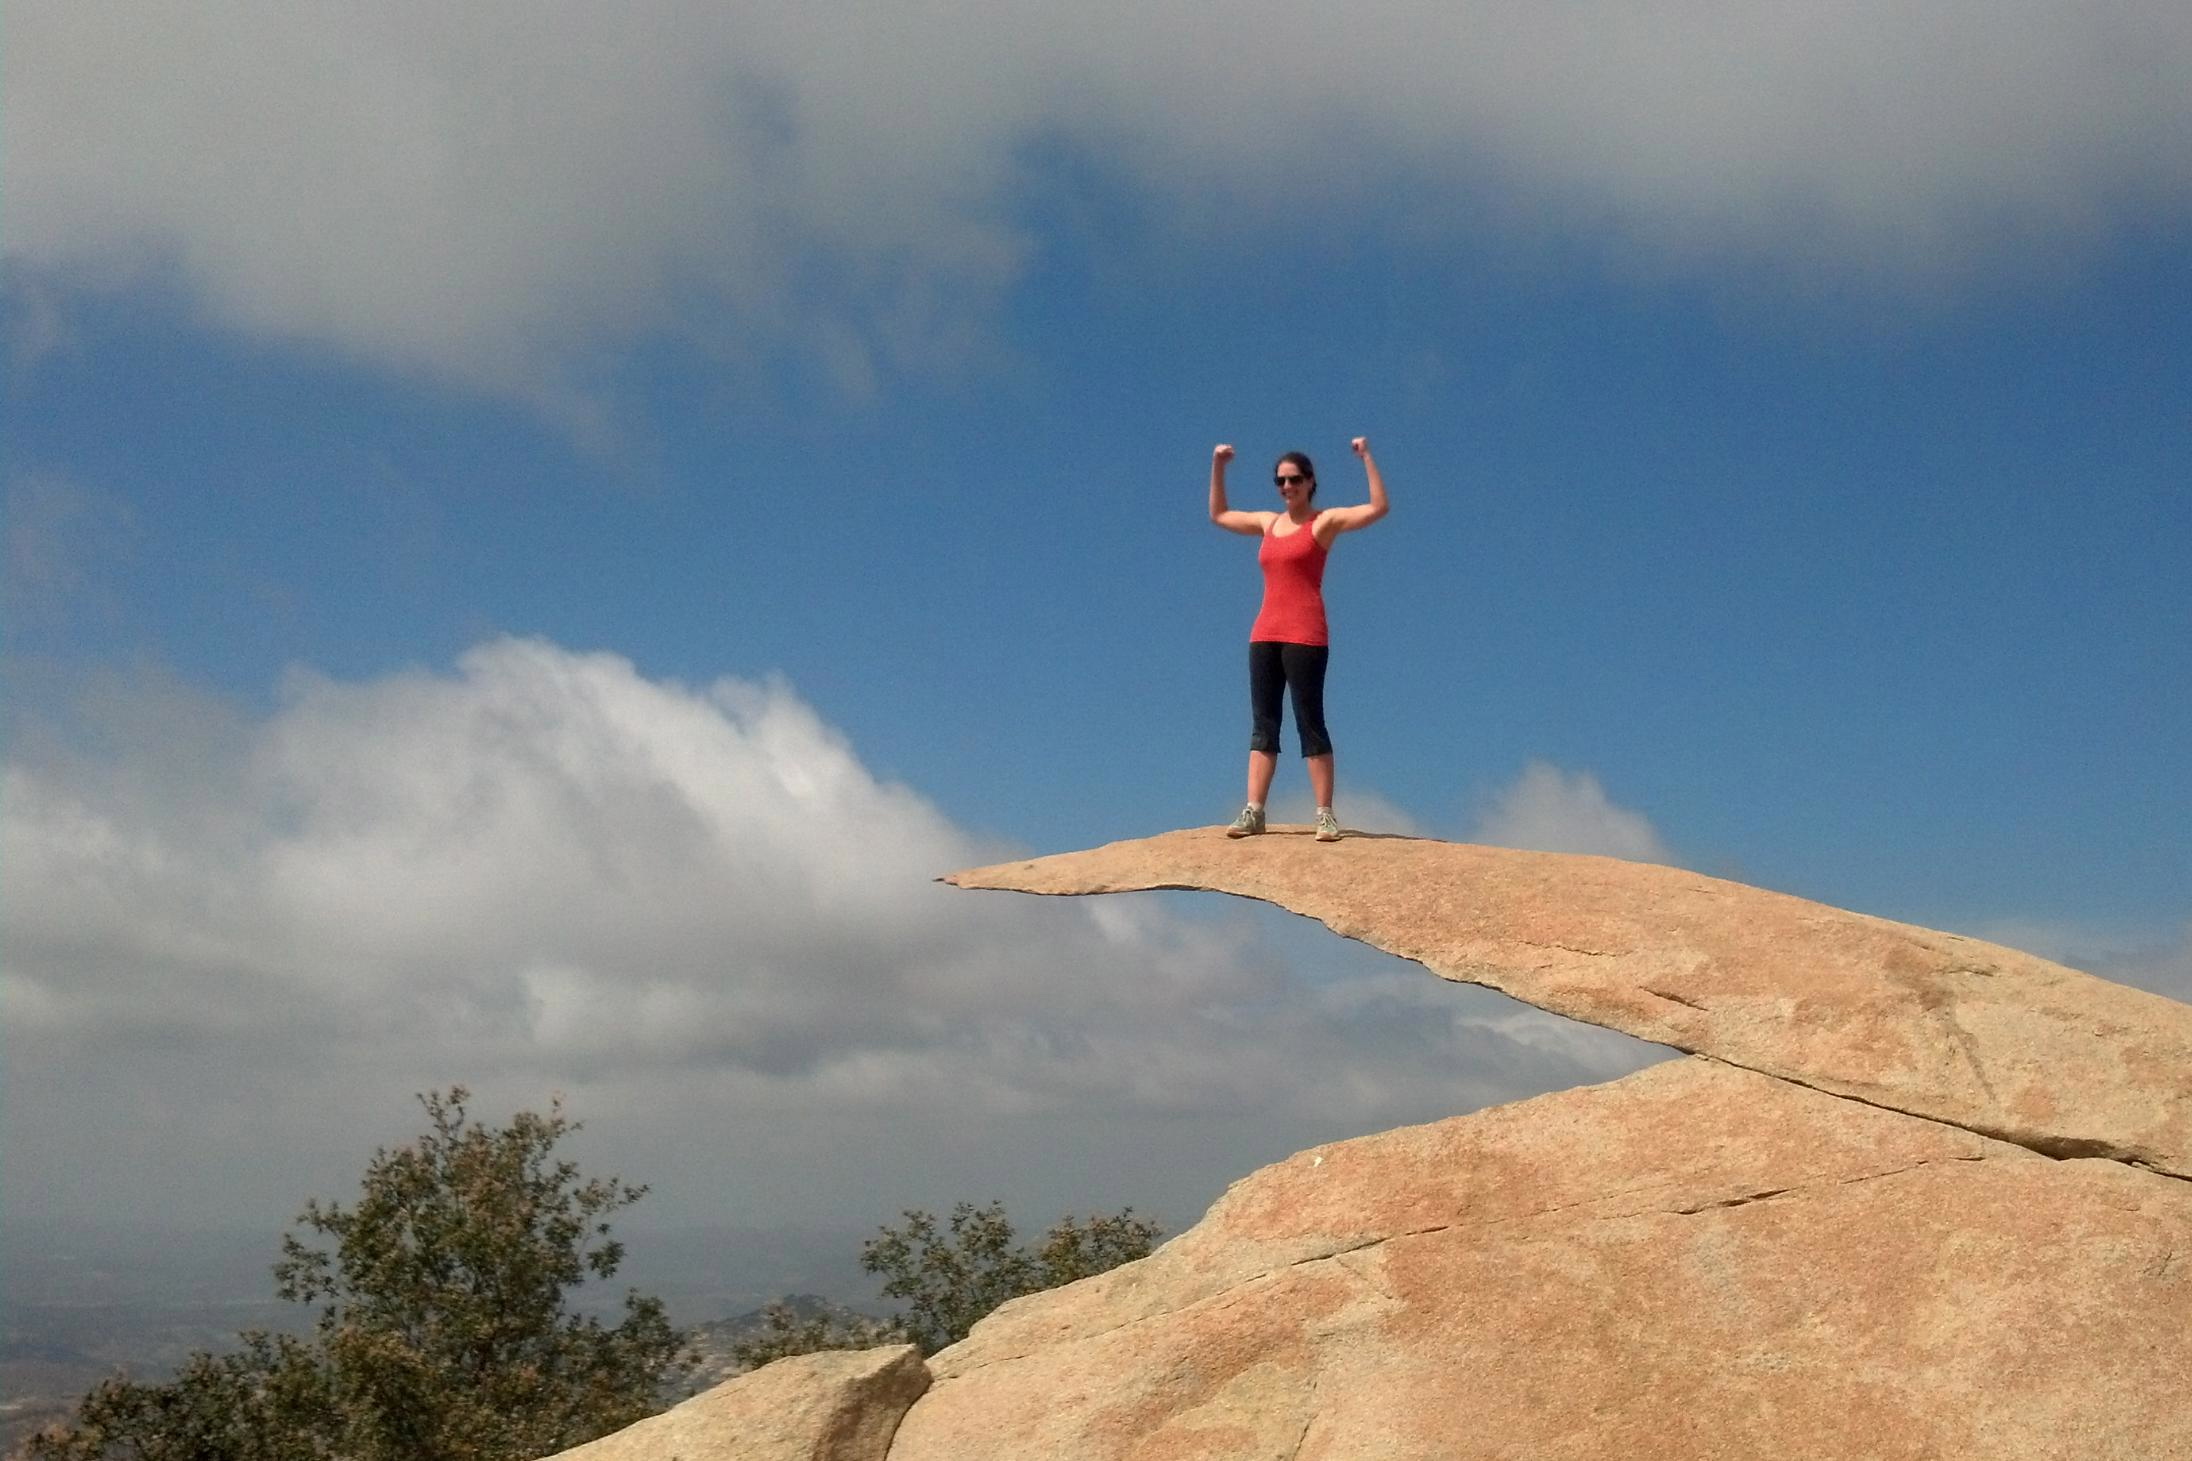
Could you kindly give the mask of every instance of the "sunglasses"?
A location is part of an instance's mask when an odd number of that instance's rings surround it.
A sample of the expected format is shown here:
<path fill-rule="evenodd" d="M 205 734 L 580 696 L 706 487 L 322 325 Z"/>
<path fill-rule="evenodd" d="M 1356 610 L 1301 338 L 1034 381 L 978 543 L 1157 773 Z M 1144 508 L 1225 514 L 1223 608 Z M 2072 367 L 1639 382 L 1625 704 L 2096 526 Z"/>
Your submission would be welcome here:
<path fill-rule="evenodd" d="M 1275 474 L 1274 479 L 1275 485 L 1282 486 L 1300 484 L 1311 480 L 1306 474 L 1294 473 Z"/>

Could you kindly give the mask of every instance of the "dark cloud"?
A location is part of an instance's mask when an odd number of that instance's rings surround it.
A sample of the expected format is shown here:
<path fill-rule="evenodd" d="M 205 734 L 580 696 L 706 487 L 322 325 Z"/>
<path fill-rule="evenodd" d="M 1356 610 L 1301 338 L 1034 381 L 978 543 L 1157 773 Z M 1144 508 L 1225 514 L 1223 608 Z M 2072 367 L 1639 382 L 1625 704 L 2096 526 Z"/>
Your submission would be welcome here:
<path fill-rule="evenodd" d="M 30 0 L 9 15 L 6 255 L 42 293 L 160 270 L 227 325 L 533 398 L 584 418 L 568 367 L 605 340 L 697 327 L 716 344 L 800 342 L 852 392 L 872 389 L 879 367 L 964 353 L 990 303 L 1019 277 L 1033 244 L 1012 205 L 1032 141 L 1078 148 L 1197 217 L 1217 208 L 1370 202 L 1400 229 L 1452 232 L 1519 218 L 1601 236 L 1615 249 L 1929 280 L 2035 250 L 2047 256 L 2153 207 L 2180 213 L 2192 196 L 2192 14 L 2171 0 L 2072 6 L 2029 0 L 1870 1 L 1796 9 L 1693 0 L 1651 6 L 1365 0 L 1343 12 L 1305 2 L 1127 10 L 985 4 L 871 7 L 854 21 L 807 5 L 648 0 L 610 8 L 451 7 L 409 0 L 309 9 L 258 0 L 133 5 L 126 26 L 98 7 Z"/>

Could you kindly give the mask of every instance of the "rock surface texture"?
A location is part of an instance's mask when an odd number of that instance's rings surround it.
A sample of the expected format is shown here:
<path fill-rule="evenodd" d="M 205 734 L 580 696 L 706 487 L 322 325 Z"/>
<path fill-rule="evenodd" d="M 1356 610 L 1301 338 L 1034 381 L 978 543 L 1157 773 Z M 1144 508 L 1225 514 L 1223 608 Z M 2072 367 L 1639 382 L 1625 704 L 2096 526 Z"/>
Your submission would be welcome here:
<path fill-rule="evenodd" d="M 1837 1094 L 2001 1137 L 2056 1156 L 2106 1156 L 2192 1177 L 2192 1008 L 2002 947 L 1850 912 L 1669 867 L 1361 834 L 1316 845 L 1306 829 L 1281 828 L 1264 837 L 1232 840 L 1205 828 L 949 875 L 952 885 L 1060 895 L 1185 888 L 1228 893 L 1276 904 L 1454 980 L 1486 985 L 1547 1010 Z"/>
<path fill-rule="evenodd" d="M 2192 1184 L 2100 1159 L 2054 1160 L 1990 1139 L 1695 1058 L 1656 1066 L 1622 1081 L 1310 1151 L 1237 1183 L 1198 1226 L 1136 1265 L 1011 1304 L 929 1362 L 937 1381 L 900 1426 L 890 1461 L 1020 1461 L 1024 1458 L 1358 1458 L 1362 1461 L 1460 1461 L 1477 1458 L 2154 1458 L 2192 1455 Z"/>
<path fill-rule="evenodd" d="M 559 1461 L 884 1461 L 903 1414 L 931 1383 L 917 1349 L 903 1345 L 867 1351 L 817 1354 L 782 1360 L 719 1385 L 661 1414 L 560 1454 Z"/>
<path fill-rule="evenodd" d="M 1862 1458 L 1866 1461 L 2192 1458 L 2192 1006 L 2116 986 L 2021 953 L 1679 871 L 1600 859 L 1359 836 L 1326 846 L 1281 829 L 1237 842 L 1200 830 L 954 875 L 952 884 L 1045 893 L 1205 888 L 1274 902 L 1441 973 L 1693 1053 L 1617 1081 L 1314 1149 L 1238 1181 L 1199 1224 L 1134 1265 L 1007 1305 L 927 1363 L 918 1400 L 886 1402 L 890 1461 L 1589 1458 Z M 691 1458 L 872 1453 L 776 1450 L 768 1397 L 812 1384 L 787 1360 L 596 1445 L 604 1447 L 735 1391 L 715 1440 L 570 1456 Z M 833 1359 L 921 1368 L 903 1350 Z"/>

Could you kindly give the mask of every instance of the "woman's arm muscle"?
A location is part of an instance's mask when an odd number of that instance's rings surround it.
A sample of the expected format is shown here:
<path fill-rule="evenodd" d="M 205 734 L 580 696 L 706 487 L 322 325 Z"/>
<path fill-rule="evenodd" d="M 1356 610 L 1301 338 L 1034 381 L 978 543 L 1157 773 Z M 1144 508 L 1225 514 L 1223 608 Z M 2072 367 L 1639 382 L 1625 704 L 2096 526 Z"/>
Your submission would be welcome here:
<path fill-rule="evenodd" d="M 1246 535 L 1262 535 L 1273 513 L 1230 509 L 1228 504 L 1225 483 L 1226 464 L 1234 457 L 1234 450 L 1230 445 L 1220 444 L 1213 451 L 1209 489 L 1209 515 L 1212 523 L 1228 531 Z"/>
<path fill-rule="evenodd" d="M 1365 467 L 1370 500 L 1364 504 L 1328 510 L 1319 516 L 1318 528 L 1323 529 L 1328 523 L 1331 536 L 1367 527 L 1385 517 L 1389 510 L 1386 488 L 1380 471 L 1372 455 L 1366 438 L 1358 437 L 1350 443 Z"/>

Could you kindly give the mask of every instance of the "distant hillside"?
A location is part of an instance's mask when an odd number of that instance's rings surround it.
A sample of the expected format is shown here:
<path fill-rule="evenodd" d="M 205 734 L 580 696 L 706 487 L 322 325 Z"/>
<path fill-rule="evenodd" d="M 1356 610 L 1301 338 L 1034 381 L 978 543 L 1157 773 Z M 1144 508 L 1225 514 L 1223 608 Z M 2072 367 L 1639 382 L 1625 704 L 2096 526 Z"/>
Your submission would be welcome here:
<path fill-rule="evenodd" d="M 255 1328 L 306 1332 L 311 1311 L 275 1299 L 272 1266 L 279 1253 L 280 1229 L 193 1230 L 146 1224 L 35 1221 L 12 1217 L 0 1232 L 0 1457 L 8 1457 L 37 1429 L 73 1414 L 78 1401 L 95 1383 L 121 1370 L 142 1381 L 163 1381 L 195 1350 L 226 1351 L 240 1331 Z M 698 1327 L 705 1375 L 730 1375 L 729 1346 L 758 1325 L 767 1295 L 792 1292 L 801 1314 L 852 1313 L 813 1292 L 872 1293 L 875 1281 L 858 1267 L 858 1246 L 873 1229 L 806 1230 L 714 1226 L 633 1228 L 628 1262 L 617 1283 L 586 1291 L 579 1304 L 619 1305 L 626 1285 L 663 1298 L 675 1323 Z"/>
<path fill-rule="evenodd" d="M 694 1327 L 695 1347 L 701 1356 L 701 1364 L 677 1395 L 679 1399 L 701 1392 L 740 1372 L 740 1367 L 730 1354 L 734 1345 L 764 1333 L 766 1306 L 725 1319 L 707 1322 Z M 828 1317 L 844 1320 L 879 1317 L 812 1294 L 793 1294 L 780 1299 L 801 1319 Z"/>
<path fill-rule="evenodd" d="M 143 1381 L 165 1379 L 194 1350 L 224 1350 L 246 1328 L 303 1330 L 310 1316 L 274 1298 L 271 1266 L 279 1240 L 272 1233 L 175 1231 L 117 1225 L 12 1224 L 0 1243 L 0 1455 L 9 1455 L 37 1429 L 73 1414 L 78 1399 L 100 1380 L 122 1370 Z"/>

